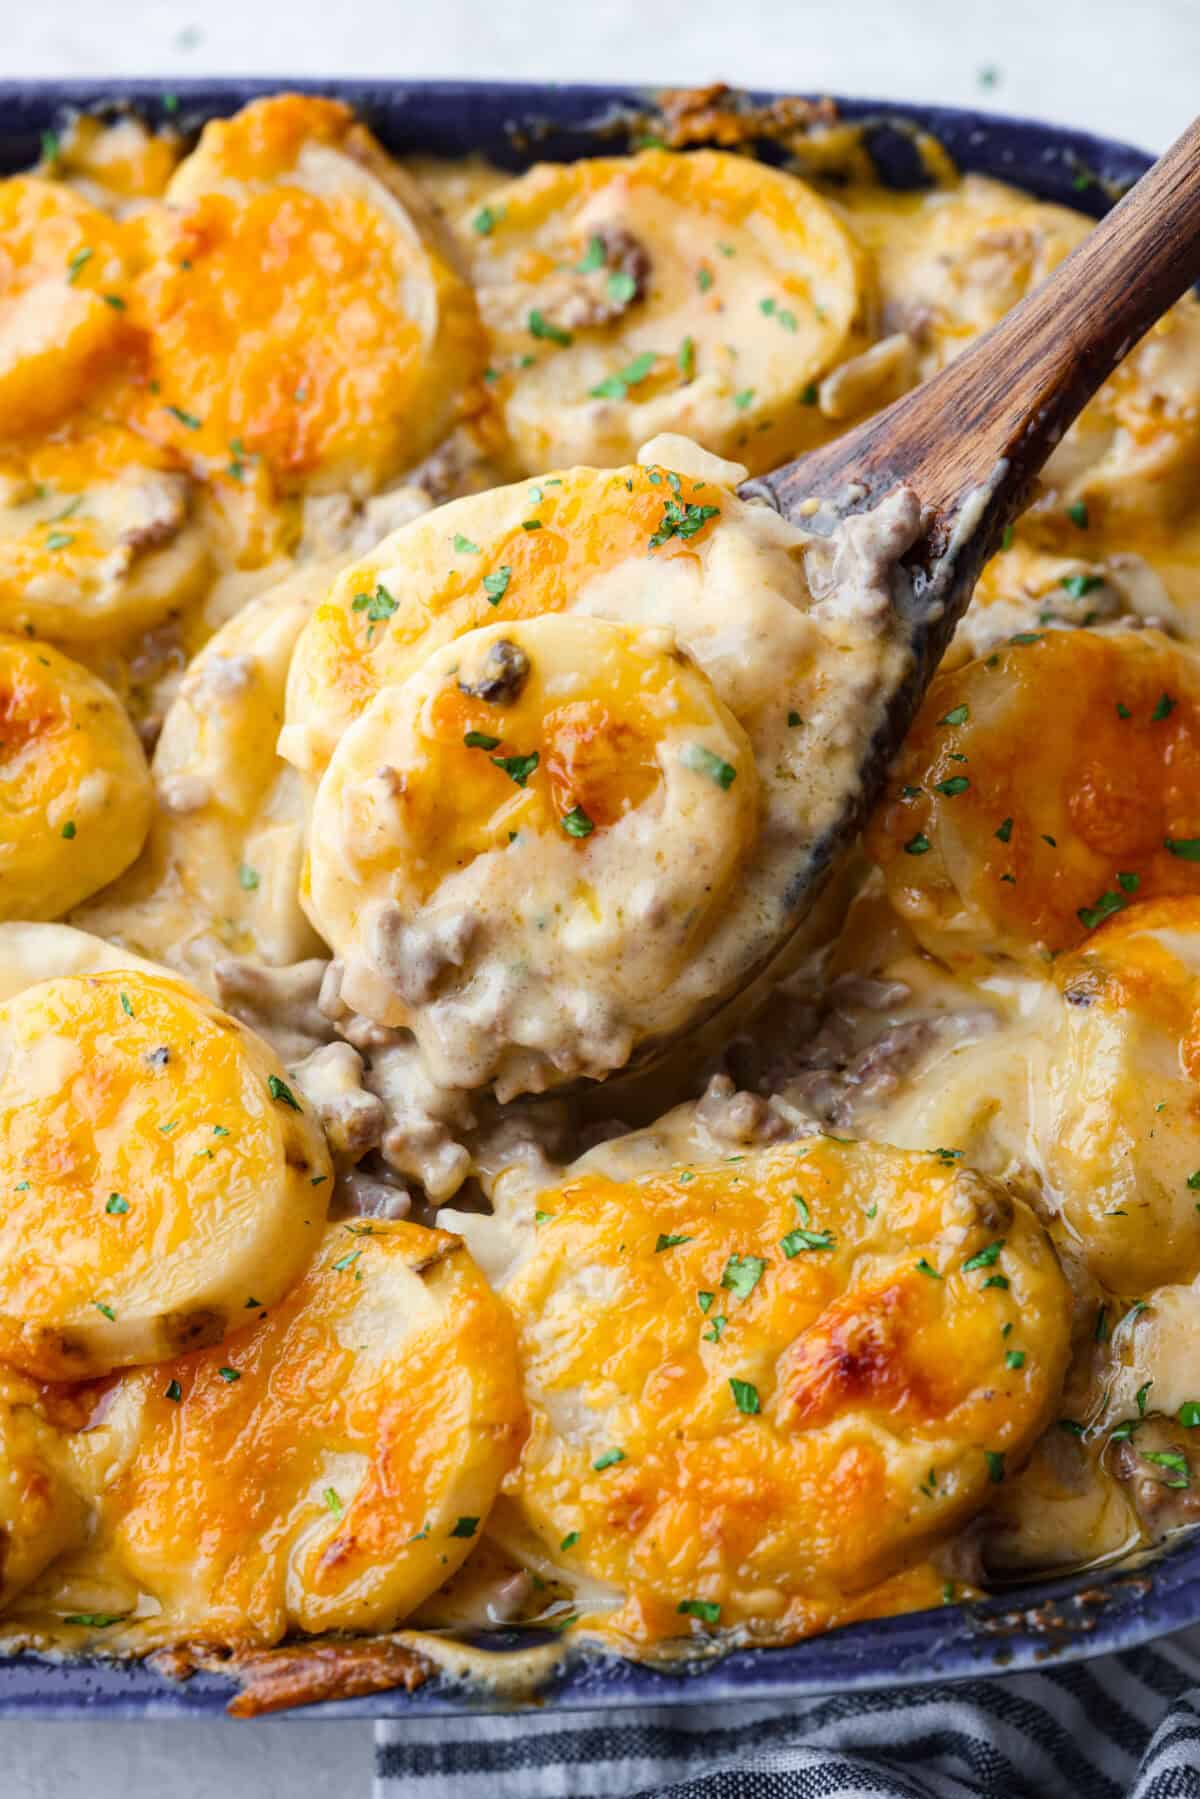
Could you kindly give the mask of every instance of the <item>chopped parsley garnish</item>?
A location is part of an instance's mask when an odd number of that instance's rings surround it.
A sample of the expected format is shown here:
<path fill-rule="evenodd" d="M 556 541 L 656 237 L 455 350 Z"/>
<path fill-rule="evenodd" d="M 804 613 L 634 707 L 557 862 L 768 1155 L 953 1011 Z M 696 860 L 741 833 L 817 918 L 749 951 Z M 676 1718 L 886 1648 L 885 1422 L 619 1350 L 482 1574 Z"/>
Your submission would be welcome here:
<path fill-rule="evenodd" d="M 494 606 L 498 604 L 506 592 L 511 579 L 512 569 L 508 566 L 503 566 L 496 571 L 485 576 L 482 584 L 489 603 Z"/>
<path fill-rule="evenodd" d="M 1125 893 L 1133 893 L 1138 890 L 1140 883 L 1140 878 L 1138 874 L 1131 872 L 1119 872 L 1117 876 L 1118 885 Z"/>
<path fill-rule="evenodd" d="M 692 1240 L 692 1236 L 685 1234 L 672 1234 L 660 1233 L 655 1244 L 655 1253 L 660 1253 L 666 1250 L 686 1243 Z"/>
<path fill-rule="evenodd" d="M 74 254 L 70 259 L 67 266 L 67 279 L 69 284 L 73 284 L 86 265 L 95 254 L 93 247 L 84 247 Z"/>
<path fill-rule="evenodd" d="M 105 1208 L 106 1214 L 114 1216 L 123 1215 L 130 1211 L 128 1202 L 121 1193 L 113 1192 L 109 1195 Z"/>
<path fill-rule="evenodd" d="M 705 746 L 695 743 L 688 743 L 681 750 L 679 760 L 687 768 L 705 776 L 724 790 L 729 790 L 737 776 L 736 769 Z"/>
<path fill-rule="evenodd" d="M 735 1377 L 730 1377 L 729 1384 L 738 1411 L 745 1415 L 757 1415 L 760 1410 L 760 1400 L 758 1390 L 754 1384 Z"/>
<path fill-rule="evenodd" d="M 221 1379 L 228 1384 L 236 1383 L 241 1377 L 241 1372 L 233 1367 L 227 1366 L 222 1366 L 218 1369 L 218 1373 Z"/>
<path fill-rule="evenodd" d="M 484 205 L 479 208 L 472 219 L 472 228 L 477 234 L 485 236 L 491 233 L 502 214 L 500 210 Z"/>
<path fill-rule="evenodd" d="M 123 990 L 119 996 L 121 1007 L 126 1016 L 135 1017 L 134 1010 L 127 994 Z"/>
<path fill-rule="evenodd" d="M 1147 1397 L 1153 1381 L 1149 1380 L 1139 1389 L 1135 1397 L 1135 1401 L 1140 1417 L 1145 1417 Z"/>
<path fill-rule="evenodd" d="M 615 270 L 607 276 L 606 286 L 609 297 L 619 305 L 626 305 L 635 298 L 637 291 L 637 282 L 633 275 L 623 270 Z"/>
<path fill-rule="evenodd" d="M 349 1271 L 359 1259 L 363 1253 L 361 1249 L 349 1251 L 332 1264 L 333 1271 L 340 1272 Z"/>
<path fill-rule="evenodd" d="M 116 1314 L 113 1308 L 104 1302 L 93 1302 L 94 1307 L 104 1316 L 110 1321 L 115 1321 Z"/>
<path fill-rule="evenodd" d="M 695 348 L 693 338 L 689 335 L 682 340 L 677 356 L 677 365 L 686 382 L 692 380 L 695 372 Z"/>
<path fill-rule="evenodd" d="M 1188 1188 L 1192 1190 L 1200 1190 L 1200 1168 L 1189 1175 L 1186 1182 Z"/>
<path fill-rule="evenodd" d="M 535 751 L 525 756 L 504 757 L 492 756 L 491 761 L 510 777 L 518 787 L 524 788 L 530 776 L 539 764 L 539 753 Z"/>
<path fill-rule="evenodd" d="M 582 258 L 575 266 L 575 271 L 581 273 L 593 272 L 605 266 L 607 258 L 604 239 L 599 233 L 591 234 L 586 252 Z"/>
<path fill-rule="evenodd" d="M 697 1292 L 697 1302 L 699 1307 L 703 1314 L 707 1315 L 711 1308 L 715 1300 L 715 1294 L 710 1291 L 701 1290 Z"/>
<path fill-rule="evenodd" d="M 1186 1456 L 1177 1451 L 1165 1451 L 1153 1452 L 1145 1451 L 1141 1452 L 1143 1460 L 1169 1470 L 1174 1477 L 1166 1480 L 1163 1484 L 1170 1488 L 1180 1489 L 1190 1487 L 1190 1468 Z"/>
<path fill-rule="evenodd" d="M 182 425 L 187 429 L 195 431 L 200 429 L 202 422 L 199 417 L 172 404 L 166 404 L 164 409 L 169 413 Z"/>
<path fill-rule="evenodd" d="M 324 1490 L 323 1499 L 327 1508 L 335 1518 L 340 1518 L 344 1508 L 340 1497 L 334 1488 L 330 1486 Z"/>
<path fill-rule="evenodd" d="M 460 1516 L 449 1533 L 451 1537 L 462 1538 L 470 1538 L 475 1535 L 480 1519 L 476 1516 Z"/>
<path fill-rule="evenodd" d="M 713 283 L 714 277 L 710 269 L 703 266 L 697 272 L 696 280 L 699 291 L 704 294 L 710 289 Z"/>
<path fill-rule="evenodd" d="M 988 1467 L 989 1481 L 998 1484 L 1004 1479 L 1005 1467 L 1005 1453 L 985 1449 L 984 1454 Z"/>
<path fill-rule="evenodd" d="M 1124 720 L 1128 719 L 1132 716 L 1131 710 L 1122 703 L 1118 701 L 1116 704 L 1116 711 L 1118 716 Z"/>
<path fill-rule="evenodd" d="M 923 832 L 918 832 L 903 845 L 905 852 L 911 855 L 922 855 L 929 852 L 931 845 L 928 838 Z"/>
<path fill-rule="evenodd" d="M 572 334 L 558 327 L 546 319 L 540 310 L 534 309 L 528 314 L 527 329 L 536 338 L 552 342 L 561 347 L 569 347 L 573 341 Z"/>
<path fill-rule="evenodd" d="M 956 726 L 964 724 L 969 719 L 969 704 L 963 703 L 949 710 L 937 723 L 942 726 Z"/>
<path fill-rule="evenodd" d="M 1089 528 L 1089 515 L 1086 503 L 1080 500 L 1070 503 L 1066 508 L 1066 515 L 1075 526 L 1083 531 Z"/>
<path fill-rule="evenodd" d="M 1093 906 L 1079 908 L 1076 915 L 1087 930 L 1093 929 L 1114 913 L 1124 908 L 1127 902 L 1122 894 L 1111 891 L 1104 891 Z"/>
<path fill-rule="evenodd" d="M 352 610 L 356 612 L 365 611 L 368 621 L 375 623 L 385 620 L 396 612 L 399 604 L 382 584 L 378 584 L 374 594 L 360 593 L 355 595 L 352 601 Z"/>
<path fill-rule="evenodd" d="M 998 1259 L 1005 1245 L 1005 1239 L 994 1241 L 962 1264 L 962 1271 L 967 1272 L 994 1265 Z"/>
<path fill-rule="evenodd" d="M 1200 838 L 1179 839 L 1168 837 L 1164 839 L 1164 847 L 1173 855 L 1183 860 L 1195 862 L 1200 862 Z"/>
<path fill-rule="evenodd" d="M 708 1330 L 702 1333 L 704 1341 L 719 1342 L 728 1322 L 724 1314 L 714 1316 Z"/>
<path fill-rule="evenodd" d="M 1156 722 L 1166 719 L 1175 708 L 1177 701 L 1164 691 L 1160 696 L 1151 715 L 1151 721 Z"/>
<path fill-rule="evenodd" d="M 982 1284 L 981 1290 L 993 1288 L 1008 1290 L 1010 1286 L 1009 1278 L 1001 1274 L 992 1274 Z"/>
<path fill-rule="evenodd" d="M 68 547 L 74 542 L 74 537 L 71 533 L 59 531 L 51 531 L 46 538 L 46 548 L 50 550 L 56 550 Z"/>
<path fill-rule="evenodd" d="M 466 732 L 463 741 L 465 747 L 487 751 L 493 750 L 499 747 L 501 739 L 476 730 Z"/>
<path fill-rule="evenodd" d="M 928 1277 L 939 1280 L 943 1278 L 937 1269 L 935 1269 L 925 1257 L 921 1257 L 915 1264 L 915 1269 Z"/>
<path fill-rule="evenodd" d="M 710 518 L 718 515 L 719 507 L 691 503 L 683 504 L 675 498 L 665 502 L 663 518 L 659 528 L 649 540 L 649 548 L 654 550 L 675 536 L 686 540 L 695 536 Z"/>
<path fill-rule="evenodd" d="M 182 1397 L 182 1388 L 180 1382 L 173 1378 L 168 1384 L 164 1392 L 164 1397 L 174 1403 L 180 1402 Z"/>
<path fill-rule="evenodd" d="M 820 1232 L 799 1228 L 787 1233 L 779 1242 L 786 1258 L 790 1259 L 807 1250 L 817 1251 L 834 1249 L 836 1240 L 834 1234 L 829 1231 Z"/>
<path fill-rule="evenodd" d="M 243 890 L 250 892 L 257 890 L 260 884 L 260 874 L 256 869 L 246 863 L 240 863 L 238 870 L 238 878 L 239 884 Z"/>
<path fill-rule="evenodd" d="M 105 303 L 111 308 L 118 311 L 124 311 L 126 308 L 126 302 L 122 297 L 114 293 L 105 293 L 102 297 Z"/>
<path fill-rule="evenodd" d="M 1005 1364 L 1008 1369 L 1016 1371 L 1022 1369 L 1026 1359 L 1025 1352 L 1020 1350 L 1008 1350 L 1005 1357 Z"/>
<path fill-rule="evenodd" d="M 969 778 L 962 776 L 953 776 L 934 784 L 934 790 L 947 797 L 955 797 L 968 789 L 970 785 Z"/>
<path fill-rule="evenodd" d="M 648 376 L 658 358 L 656 352 L 647 351 L 640 354 L 622 369 L 608 376 L 589 391 L 591 397 L 624 400 L 628 395 L 629 388 L 639 384 Z"/>
<path fill-rule="evenodd" d="M 1180 1406 L 1177 1414 L 1177 1418 L 1180 1425 L 1189 1429 L 1200 1427 L 1200 1402 L 1194 1401 L 1185 1401 Z"/>
<path fill-rule="evenodd" d="M 92 1628 L 107 1628 L 124 1621 L 129 1614 L 99 1613 L 83 1613 L 64 1616 L 63 1622 L 70 1625 L 77 1625 Z"/>
<path fill-rule="evenodd" d="M 74 821 L 69 820 L 63 826 L 60 834 L 63 839 L 70 840 L 74 839 L 77 834 L 77 828 Z"/>
<path fill-rule="evenodd" d="M 521 527 L 523 531 L 530 532 L 538 531 L 543 528 L 541 519 L 531 518 L 521 521 Z"/>
<path fill-rule="evenodd" d="M 789 728 L 795 728 L 799 726 L 803 723 L 802 716 L 798 711 L 790 710 L 787 715 L 787 724 Z"/>
<path fill-rule="evenodd" d="M 1002 530 L 1000 541 L 1000 549 L 1005 550 L 1010 548 L 1013 542 L 1014 536 L 1014 530 L 1013 526 L 1009 525 Z"/>
<path fill-rule="evenodd" d="M 1110 1332 L 1107 1307 L 1103 1304 L 1098 1307 L 1094 1326 L 1093 1337 L 1096 1342 L 1104 1342 L 1108 1340 Z"/>
<path fill-rule="evenodd" d="M 819 393 L 818 384 L 814 381 L 810 381 L 800 393 L 800 403 L 806 406 L 813 406 L 818 403 Z"/>
<path fill-rule="evenodd" d="M 581 806 L 577 805 L 561 818 L 562 828 L 569 836 L 580 839 L 585 838 L 593 833 L 595 827 L 594 823 Z"/>
<path fill-rule="evenodd" d="M 461 533 L 456 533 L 453 540 L 453 546 L 456 553 L 465 554 L 479 554 L 480 550 L 478 545 Z"/>
<path fill-rule="evenodd" d="M 591 1464 L 593 1471 L 600 1472 L 625 1460 L 625 1452 L 619 1448 L 614 1448 L 606 1451 Z"/>
<path fill-rule="evenodd" d="M 534 1219 L 536 1225 L 540 1225 L 553 1220 L 555 1214 L 548 1211 L 539 1210 L 535 1212 Z"/>
<path fill-rule="evenodd" d="M 302 1109 L 291 1090 L 283 1080 L 273 1074 L 268 1076 L 267 1086 L 271 1098 L 298 1112 Z"/>
<path fill-rule="evenodd" d="M 764 1273 L 767 1265 L 765 1259 L 750 1255 L 743 1256 L 735 1253 L 728 1260 L 721 1277 L 720 1287 L 733 1291 L 741 1300 L 747 1300 Z"/>
<path fill-rule="evenodd" d="M 1103 584 L 1102 578 L 1093 574 L 1075 574 L 1061 577 L 1060 584 L 1072 598 L 1083 598 Z"/>
<path fill-rule="evenodd" d="M 1013 818 L 1008 816 L 994 832 L 995 838 L 1006 844 L 1010 842 L 1013 828 Z"/>
<path fill-rule="evenodd" d="M 51 130 L 46 130 L 41 133 L 40 144 L 41 157 L 43 161 L 52 164 L 58 160 L 61 148 L 59 135 Z"/>
<path fill-rule="evenodd" d="M 696 1599 L 684 1599 L 677 1604 L 677 1614 L 694 1617 L 707 1624 L 715 1624 L 719 1621 L 721 1608 L 719 1603 Z"/>
<path fill-rule="evenodd" d="M 753 403 L 755 396 L 755 390 L 751 388 L 742 390 L 734 395 L 734 405 L 740 411 L 748 409 Z"/>

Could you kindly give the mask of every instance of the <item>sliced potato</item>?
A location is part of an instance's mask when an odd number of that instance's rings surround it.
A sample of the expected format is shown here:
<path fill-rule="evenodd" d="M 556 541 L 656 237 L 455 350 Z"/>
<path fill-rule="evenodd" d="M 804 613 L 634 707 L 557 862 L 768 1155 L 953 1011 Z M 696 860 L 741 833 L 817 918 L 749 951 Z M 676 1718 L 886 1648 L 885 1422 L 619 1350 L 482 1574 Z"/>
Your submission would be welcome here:
<path fill-rule="evenodd" d="M 212 121 L 167 188 L 169 208 L 146 219 L 148 266 L 138 283 L 137 319 L 148 334 L 151 383 L 142 414 L 144 428 L 214 480 L 225 499 L 340 489 L 366 494 L 431 451 L 480 397 L 474 390 L 484 363 L 484 340 L 470 287 L 452 270 L 422 213 L 420 195 L 343 105 L 311 97 L 284 95 L 254 102 L 230 121 Z"/>
<path fill-rule="evenodd" d="M 85 403 L 98 404 L 106 375 L 119 379 L 136 342 L 125 312 L 129 278 L 128 247 L 117 223 L 65 186 L 34 176 L 15 176 L 0 183 L 0 435 L 9 440 L 53 428 Z"/>
<path fill-rule="evenodd" d="M 193 485 L 168 456 L 120 425 L 106 424 L 61 437 L 0 462 L 0 628 L 42 634 L 57 642 L 103 649 L 118 638 L 153 626 L 196 597 L 212 569 L 212 550 L 208 534 L 193 505 Z"/>
<path fill-rule="evenodd" d="M 402 1222 L 328 1226 L 309 1270 L 280 1302 L 222 1345 L 124 1377 L 109 1420 L 74 1440 L 80 1483 L 99 1503 L 98 1543 L 106 1562 L 155 1598 L 161 1610 L 131 1628 L 142 1643 L 190 1637 L 241 1645 L 276 1642 L 287 1630 L 389 1630 L 452 1573 L 471 1552 L 522 1437 L 523 1408 L 511 1321 L 456 1237 Z"/>
<path fill-rule="evenodd" d="M 7 1368 L 0 1371 L 0 1530 L 3 1534 L 4 1553 L 0 1574 L 0 1609 L 6 1606 L 59 1557 L 86 1542 L 89 1518 L 86 1502 L 75 1486 L 69 1453 L 60 1435 L 45 1414 L 39 1389 Z"/>
<path fill-rule="evenodd" d="M 757 471 L 785 460 L 830 434 L 830 425 L 819 409 L 817 385 L 835 366 L 865 346 L 866 267 L 852 235 L 829 207 L 796 177 L 726 152 L 675 153 L 653 149 L 632 157 L 584 159 L 567 165 L 538 165 L 474 210 L 474 279 L 493 344 L 495 387 L 518 463 L 527 472 L 578 461 L 611 466 L 632 460 L 639 444 L 658 431 L 682 432 Z"/>
<path fill-rule="evenodd" d="M 692 960 L 726 906 L 757 834 L 760 798 L 754 754 L 742 728 L 674 639 L 594 619 L 552 616 L 471 631 L 433 656 L 406 683 L 384 689 L 342 740 L 316 795 L 311 830 L 311 909 L 315 924 L 346 965 L 340 993 L 345 1004 L 385 1024 L 412 1028 L 436 1080 L 469 1088 L 495 1081 L 500 1098 L 540 1085 L 547 1056 L 558 1076 L 601 1075 L 623 1064 L 646 1027 L 642 1016 Z"/>
<path fill-rule="evenodd" d="M 517 1318 L 532 1424 L 520 1464 L 506 1484 L 518 1519 L 534 1530 L 556 1562 L 626 1597 L 608 1627 L 636 1640 L 742 1626 L 784 1639 L 822 1628 L 954 1534 L 1022 1460 L 1053 1413 L 1069 1350 L 1070 1297 L 1047 1238 L 1026 1207 L 943 1151 L 904 1153 L 869 1144 L 808 1139 L 706 1165 L 651 1172 L 628 1182 L 585 1171 L 537 1194 L 533 1246 L 503 1291 Z"/>
<path fill-rule="evenodd" d="M 47 645 L 13 637 L 0 637 L 0 919 L 49 919 L 57 917 L 117 876 L 138 855 L 149 824 L 153 798 L 144 754 L 130 722 L 112 692 L 91 673 Z"/>
<path fill-rule="evenodd" d="M 49 980 L 0 1005 L 0 1350 L 7 1361 L 42 1379 L 80 1379 L 217 1341 L 240 1322 L 248 1306 L 273 1303 L 297 1276 L 317 1242 L 328 1202 L 331 1166 L 321 1131 L 288 1086 L 272 1053 L 252 1033 L 181 984 L 133 969 Z"/>
<path fill-rule="evenodd" d="M 175 968 L 211 992 L 213 963 L 229 954 L 246 955 L 276 967 L 319 953 L 322 947 L 299 906 L 298 891 L 302 866 L 304 809 L 298 775 L 275 754 L 288 668 L 298 635 L 333 569 L 321 563 L 293 574 L 235 614 L 194 658 L 165 720 L 152 765 L 159 802 L 144 855 L 120 882 L 79 912 L 76 923 Z"/>
<path fill-rule="evenodd" d="M 1043 1019 L 1042 1041 L 1048 1043 L 1032 1086 L 1033 1128 L 1050 1202 L 1060 1211 L 1095 1276 L 1112 1292 L 1139 1297 L 1165 1281 L 1188 1281 L 1200 1274 L 1200 1127 L 1194 1094 L 1200 1073 L 1200 896 L 1190 895 L 1138 903 L 1106 925 L 1072 955 L 1059 958 L 1053 972 L 1061 1019 L 1057 1042 Z"/>
<path fill-rule="evenodd" d="M 926 947 L 954 962 L 1003 955 L 1041 963 L 1042 954 L 1076 946 L 1107 916 L 1139 897 L 1200 891 L 1200 665 L 1194 652 L 1153 632 L 1054 631 L 1020 634 L 990 654 L 936 679 L 894 770 L 888 794 L 868 830 L 867 849 L 884 870 L 892 902 Z"/>

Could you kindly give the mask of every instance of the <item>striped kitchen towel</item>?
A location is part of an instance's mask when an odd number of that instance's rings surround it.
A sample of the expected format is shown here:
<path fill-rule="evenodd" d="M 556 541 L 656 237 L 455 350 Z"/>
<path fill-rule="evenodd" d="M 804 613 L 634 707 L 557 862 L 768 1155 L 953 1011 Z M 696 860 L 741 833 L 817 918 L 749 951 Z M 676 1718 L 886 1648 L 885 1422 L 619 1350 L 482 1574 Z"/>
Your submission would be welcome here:
<path fill-rule="evenodd" d="M 377 1725 L 375 1799 L 702 1799 L 1033 1799 L 1200 1799 L 1200 1630 L 1192 1630 L 1117 1657 L 1000 1679 L 796 1702 L 587 1712 L 439 1718 Z"/>

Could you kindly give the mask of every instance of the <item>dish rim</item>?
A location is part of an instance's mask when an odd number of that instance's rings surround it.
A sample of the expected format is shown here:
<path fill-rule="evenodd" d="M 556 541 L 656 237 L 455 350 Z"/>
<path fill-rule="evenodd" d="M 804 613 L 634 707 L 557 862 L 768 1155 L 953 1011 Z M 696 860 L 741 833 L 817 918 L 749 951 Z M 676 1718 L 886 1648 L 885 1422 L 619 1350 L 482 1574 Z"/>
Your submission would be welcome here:
<path fill-rule="evenodd" d="M 672 1674 L 622 1658 L 580 1650 L 536 1695 L 541 1712 L 860 1694 L 1065 1665 L 1120 1650 L 1135 1650 L 1200 1619 L 1200 1529 L 1135 1570 L 1119 1567 L 1030 1584 L 978 1601 L 855 1624 L 784 1648 L 739 1649 Z M 400 153 L 488 154 L 513 167 L 608 147 L 598 136 L 655 109 L 662 85 L 308 77 L 95 78 L 0 81 L 0 174 L 34 162 L 42 132 L 54 129 L 70 111 L 128 104 L 152 120 L 189 122 L 235 110 L 252 98 L 285 90 L 343 98 L 364 116 L 388 148 Z M 965 171 L 1009 181 L 1031 193 L 1100 216 L 1118 189 L 1139 177 L 1152 160 L 1143 150 L 1100 135 L 1009 114 L 856 96 L 797 96 L 832 100 L 842 121 L 870 125 L 882 173 L 903 179 L 913 130 L 927 130 Z M 222 1676 L 200 1672 L 181 1685 L 142 1664 L 24 1655 L 0 1659 L 0 1718 L 191 1718 L 221 1714 L 238 1686 Z M 273 1716 L 312 1720 L 392 1719 L 524 1709 L 524 1701 L 496 1702 L 486 1691 L 435 1677 L 411 1694 L 397 1690 L 297 1707 Z M 500 1649 L 528 1648 L 530 1637 L 499 1630 L 473 1639 Z M 737 92 L 758 105 L 792 94 L 748 88 Z"/>

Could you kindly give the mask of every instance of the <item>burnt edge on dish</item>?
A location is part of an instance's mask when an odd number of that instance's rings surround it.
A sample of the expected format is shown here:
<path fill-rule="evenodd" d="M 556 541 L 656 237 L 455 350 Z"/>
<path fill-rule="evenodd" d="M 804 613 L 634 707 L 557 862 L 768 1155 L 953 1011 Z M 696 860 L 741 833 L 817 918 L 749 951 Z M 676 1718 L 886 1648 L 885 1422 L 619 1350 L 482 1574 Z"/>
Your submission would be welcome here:
<path fill-rule="evenodd" d="M 133 113 L 193 133 L 209 118 L 231 114 L 253 98 L 285 89 L 329 95 L 352 104 L 392 153 L 484 154 L 506 169 L 635 145 L 650 136 L 681 149 L 715 141 L 778 160 L 806 123 L 856 125 L 883 185 L 904 190 L 928 182 L 916 141 L 927 134 L 964 170 L 1011 182 L 1036 196 L 1098 216 L 1149 167 L 1150 157 L 1131 146 L 1085 133 L 992 113 L 855 98 L 795 96 L 714 86 L 690 90 L 563 84 L 279 78 L 0 82 L 0 173 L 35 163 L 43 136 L 79 112 Z M 564 1710 L 815 1696 L 978 1678 L 1133 1649 L 1200 1619 L 1200 1532 L 1192 1532 L 1141 1563 L 1042 1581 L 974 1600 L 848 1626 L 780 1649 L 738 1649 L 665 1669 L 581 1649 L 537 1693 L 541 1707 Z M 353 1645 L 362 1680 L 342 1680 L 361 1696 L 323 1700 L 321 1670 L 291 1683 L 283 1670 L 328 1659 L 350 1642 L 281 1645 L 264 1681 L 261 1655 L 243 1662 L 246 1704 L 223 1656 L 182 1651 L 143 1662 L 20 1655 L 0 1660 L 0 1717 L 178 1717 L 216 1714 L 275 1710 L 269 1687 L 307 1719 L 404 1717 L 497 1710 L 497 1700 L 483 1688 L 422 1671 L 406 1645 L 384 1636 Z M 515 1654 L 547 1636 L 509 1629 L 472 1635 L 477 1645 Z"/>

